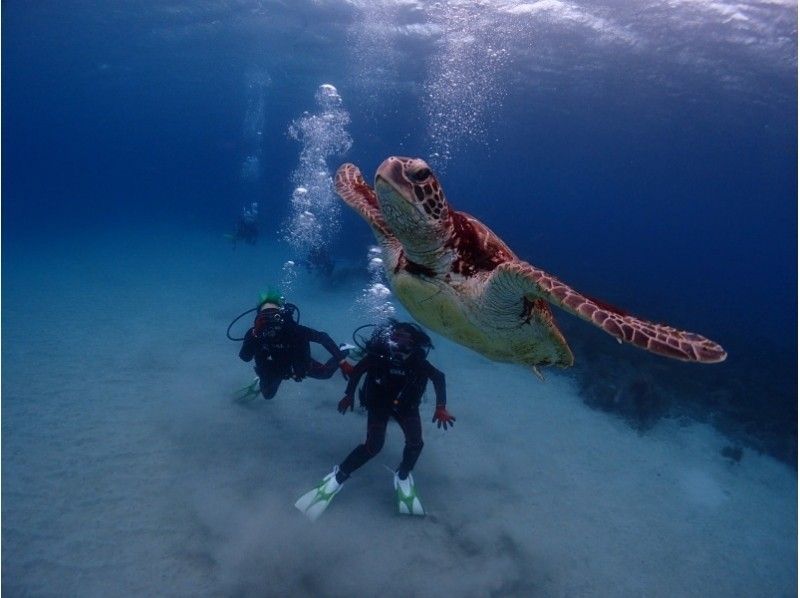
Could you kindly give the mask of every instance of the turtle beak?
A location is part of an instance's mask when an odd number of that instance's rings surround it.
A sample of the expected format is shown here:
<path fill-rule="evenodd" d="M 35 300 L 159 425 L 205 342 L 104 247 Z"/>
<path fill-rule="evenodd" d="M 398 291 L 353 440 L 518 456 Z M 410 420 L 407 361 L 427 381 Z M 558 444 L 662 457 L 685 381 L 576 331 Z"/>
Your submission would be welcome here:
<path fill-rule="evenodd" d="M 379 203 L 385 210 L 389 205 L 404 212 L 408 210 L 416 211 L 415 199 L 413 186 L 404 175 L 404 165 L 410 158 L 406 158 L 393 156 L 386 159 L 378 168 L 375 179 L 375 189 Z"/>
<path fill-rule="evenodd" d="M 381 211 L 389 227 L 397 234 L 402 233 L 407 239 L 410 235 L 414 235 L 428 226 L 426 217 L 417 204 L 412 184 L 403 176 L 403 161 L 408 159 L 390 157 L 381 164 L 376 174 L 375 181 L 375 190 Z"/>
<path fill-rule="evenodd" d="M 376 175 L 375 182 L 376 188 L 382 180 L 382 182 L 389 185 L 402 196 L 413 193 L 410 183 L 403 177 L 403 162 L 410 159 L 406 158 L 392 156 L 388 158 L 379 166 Z"/>

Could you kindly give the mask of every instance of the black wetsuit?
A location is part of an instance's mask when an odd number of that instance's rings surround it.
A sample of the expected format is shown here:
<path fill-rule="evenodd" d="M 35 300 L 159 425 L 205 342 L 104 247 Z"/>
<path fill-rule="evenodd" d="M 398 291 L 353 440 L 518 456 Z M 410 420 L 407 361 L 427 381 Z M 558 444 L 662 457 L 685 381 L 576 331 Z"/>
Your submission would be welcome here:
<path fill-rule="evenodd" d="M 345 356 L 328 334 L 291 322 L 286 324 L 272 337 L 265 335 L 256 338 L 252 327 L 246 334 L 239 355 L 242 360 L 248 362 L 255 358 L 255 370 L 260 380 L 260 389 L 265 399 L 270 399 L 274 397 L 282 381 L 291 378 L 298 381 L 306 377 L 321 379 L 328 379 L 334 374 L 340 362 Z M 320 363 L 311 357 L 310 342 L 321 344 L 333 356 L 325 363 Z"/>
<path fill-rule="evenodd" d="M 341 483 L 354 471 L 380 452 L 384 444 L 387 425 L 390 418 L 394 418 L 403 430 L 405 441 L 402 461 L 398 469 L 399 478 L 405 479 L 414 466 L 421 453 L 423 445 L 419 405 L 429 379 L 434 383 L 437 405 L 446 405 L 445 375 L 428 362 L 422 355 L 412 356 L 405 360 L 397 359 L 393 360 L 387 355 L 368 354 L 353 368 L 345 394 L 352 398 L 360 379 L 366 372 L 367 376 L 364 386 L 364 401 L 368 414 L 367 441 L 354 449 L 339 466 L 337 480 Z"/>

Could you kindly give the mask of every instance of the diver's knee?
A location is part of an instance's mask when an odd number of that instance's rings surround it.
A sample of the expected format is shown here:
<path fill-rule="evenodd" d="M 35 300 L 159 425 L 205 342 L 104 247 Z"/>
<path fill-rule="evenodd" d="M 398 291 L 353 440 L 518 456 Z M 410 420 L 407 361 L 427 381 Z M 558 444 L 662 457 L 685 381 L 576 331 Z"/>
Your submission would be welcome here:
<path fill-rule="evenodd" d="M 364 445 L 367 453 L 372 457 L 378 454 L 382 449 L 386 438 L 382 437 L 377 439 L 369 439 Z"/>

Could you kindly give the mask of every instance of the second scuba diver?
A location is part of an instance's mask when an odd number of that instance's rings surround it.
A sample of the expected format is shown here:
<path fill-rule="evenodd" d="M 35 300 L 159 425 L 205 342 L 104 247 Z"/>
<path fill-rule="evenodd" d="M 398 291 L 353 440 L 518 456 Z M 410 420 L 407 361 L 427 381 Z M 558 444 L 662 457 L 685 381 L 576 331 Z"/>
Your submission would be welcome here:
<path fill-rule="evenodd" d="M 361 377 L 367 375 L 359 397 L 368 411 L 366 441 L 358 446 L 315 488 L 299 499 L 295 506 L 313 520 L 320 516 L 351 474 L 380 452 L 384 444 L 387 425 L 390 419 L 396 419 L 404 434 L 405 444 L 402 460 L 394 474 L 394 485 L 399 514 L 424 515 L 411 472 L 422 450 L 423 445 L 419 405 L 429 379 L 433 383 L 436 395 L 436 406 L 433 418 L 438 427 L 446 429 L 454 424 L 455 419 L 446 409 L 445 375 L 427 360 L 427 353 L 433 347 L 430 338 L 418 325 L 390 320 L 388 325 L 376 329 L 365 348 L 365 355 L 353 369 L 343 398 L 337 406 L 342 415 L 353 408 L 355 391 Z"/>
<path fill-rule="evenodd" d="M 282 382 L 291 378 L 298 382 L 306 377 L 318 379 L 329 379 L 339 368 L 346 378 L 353 369 L 347 361 L 347 345 L 337 346 L 328 334 L 299 324 L 294 317 L 298 313 L 297 306 L 285 302 L 277 293 L 271 293 L 261 298 L 253 326 L 248 330 L 243 340 L 239 356 L 245 363 L 255 359 L 256 380 L 244 390 L 243 398 L 252 395 L 257 385 L 264 399 L 272 399 L 276 394 Z M 322 345 L 332 356 L 326 363 L 320 363 L 311 357 L 310 342 Z"/>
<path fill-rule="evenodd" d="M 224 235 L 226 237 L 231 240 L 234 250 L 238 241 L 242 241 L 254 246 L 259 236 L 258 223 L 258 202 L 252 202 L 250 208 L 243 207 L 233 233 Z"/>

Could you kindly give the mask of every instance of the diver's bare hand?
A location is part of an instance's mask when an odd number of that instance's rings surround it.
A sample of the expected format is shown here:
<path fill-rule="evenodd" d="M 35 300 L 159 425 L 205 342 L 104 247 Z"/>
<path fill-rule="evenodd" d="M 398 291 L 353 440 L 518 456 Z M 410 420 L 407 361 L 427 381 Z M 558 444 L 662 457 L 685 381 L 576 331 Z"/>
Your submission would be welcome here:
<path fill-rule="evenodd" d="M 341 371 L 343 376 L 346 380 L 350 378 L 355 367 L 347 361 L 343 360 L 339 363 L 339 367 Z"/>
<path fill-rule="evenodd" d="M 442 428 L 446 430 L 448 426 L 453 427 L 456 420 L 456 418 L 449 413 L 444 405 L 437 405 L 432 421 L 436 423 L 438 428 Z"/>

